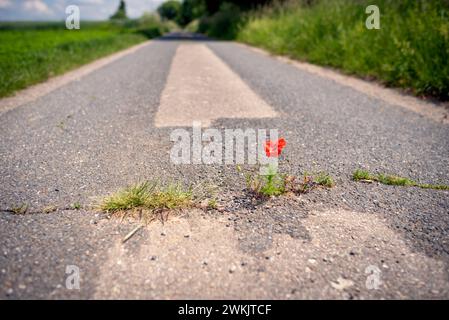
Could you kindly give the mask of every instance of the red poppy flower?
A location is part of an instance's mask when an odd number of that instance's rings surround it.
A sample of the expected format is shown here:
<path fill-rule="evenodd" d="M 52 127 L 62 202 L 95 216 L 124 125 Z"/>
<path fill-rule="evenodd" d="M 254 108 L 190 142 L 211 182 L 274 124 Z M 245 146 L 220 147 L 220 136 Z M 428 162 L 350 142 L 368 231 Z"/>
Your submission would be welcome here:
<path fill-rule="evenodd" d="M 265 150 L 267 157 L 278 157 L 281 153 L 283 148 L 285 147 L 286 143 L 285 139 L 281 138 L 277 140 L 279 141 L 274 142 L 270 140 L 267 140 L 265 143 Z"/>

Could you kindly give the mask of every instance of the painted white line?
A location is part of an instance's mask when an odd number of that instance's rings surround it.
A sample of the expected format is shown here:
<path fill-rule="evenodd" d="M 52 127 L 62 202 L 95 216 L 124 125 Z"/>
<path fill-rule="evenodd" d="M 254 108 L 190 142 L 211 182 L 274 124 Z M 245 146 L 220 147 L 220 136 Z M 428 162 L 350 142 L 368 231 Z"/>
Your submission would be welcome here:
<path fill-rule="evenodd" d="M 78 80 L 94 71 L 99 69 L 127 55 L 131 54 L 144 47 L 150 44 L 151 41 L 145 41 L 145 42 L 102 58 L 96 60 L 77 69 L 68 72 L 62 75 L 50 78 L 46 81 L 16 92 L 13 96 L 0 99 L 0 115 L 6 111 L 27 103 L 31 102 L 73 81 Z"/>
<path fill-rule="evenodd" d="M 221 118 L 262 118 L 277 117 L 276 112 L 244 83 L 237 74 L 236 74 L 204 44 L 180 44 L 173 59 L 166 85 L 162 93 L 160 105 L 155 118 L 155 127 L 168 127 L 191 126 L 194 121 L 200 121 L 204 127 L 210 126 L 212 121 Z"/>
<path fill-rule="evenodd" d="M 449 111 L 443 107 L 434 104 L 430 102 L 424 101 L 418 98 L 400 93 L 398 90 L 384 87 L 378 84 L 366 81 L 342 74 L 336 71 L 308 63 L 296 61 L 283 56 L 274 55 L 262 49 L 258 48 L 242 43 L 236 43 L 239 45 L 264 55 L 272 57 L 296 67 L 302 70 L 334 81 L 340 84 L 351 88 L 370 96 L 384 101 L 392 105 L 399 106 L 407 109 L 438 122 L 449 124 Z"/>

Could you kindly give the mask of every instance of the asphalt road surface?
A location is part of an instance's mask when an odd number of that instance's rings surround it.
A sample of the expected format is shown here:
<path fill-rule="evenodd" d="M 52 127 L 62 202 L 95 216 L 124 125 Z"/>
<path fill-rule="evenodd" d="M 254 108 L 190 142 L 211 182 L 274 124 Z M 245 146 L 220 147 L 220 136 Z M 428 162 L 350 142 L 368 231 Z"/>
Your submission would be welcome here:
<path fill-rule="evenodd" d="M 406 176 L 424 183 L 449 183 L 449 125 L 347 86 L 238 44 L 172 36 L 156 40 L 44 95 L 0 114 L 0 298 L 83 298 L 292 299 L 309 298 L 354 299 L 379 298 L 449 298 L 449 192 L 351 181 L 352 172 L 358 168 Z M 233 165 L 175 165 L 170 160 L 170 133 L 177 127 L 191 128 L 191 121 L 200 121 L 205 128 L 277 128 L 287 142 L 279 170 L 298 175 L 304 172 L 328 171 L 335 179 L 337 185 L 331 189 L 318 189 L 297 197 L 282 197 L 256 204 L 245 191 L 245 180 Z M 132 219 L 118 220 L 88 208 L 98 199 L 127 185 L 144 180 L 181 181 L 185 183 L 212 183 L 218 187 L 217 195 L 221 210 L 191 210 L 172 215 L 163 225 L 159 220 L 140 230 L 126 244 L 121 241 L 137 224 Z M 79 269 L 79 289 L 65 285 L 73 270 L 70 265 Z M 24 203 L 29 206 L 29 214 L 12 214 L 7 210 Z M 72 203 L 81 203 L 81 210 L 70 210 Z M 44 213 L 49 206 L 59 207 L 56 211 Z"/>

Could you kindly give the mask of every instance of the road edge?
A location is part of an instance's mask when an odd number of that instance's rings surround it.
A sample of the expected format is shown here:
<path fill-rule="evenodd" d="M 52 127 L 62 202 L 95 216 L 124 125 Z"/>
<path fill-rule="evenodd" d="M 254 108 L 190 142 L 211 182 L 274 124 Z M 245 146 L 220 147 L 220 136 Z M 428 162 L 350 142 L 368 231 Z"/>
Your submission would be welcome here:
<path fill-rule="evenodd" d="M 327 68 L 317 65 L 292 59 L 285 56 L 274 54 L 262 48 L 252 46 L 248 44 L 234 41 L 235 44 L 253 51 L 275 59 L 284 63 L 289 64 L 303 71 L 328 79 L 335 81 L 337 83 L 353 89 L 369 96 L 383 101 L 389 104 L 401 107 L 414 112 L 439 123 L 449 124 L 449 110 L 432 102 L 425 101 L 416 97 L 402 93 L 396 89 L 385 87 L 377 83 L 364 80 L 353 76 L 347 75 L 332 69 Z"/>

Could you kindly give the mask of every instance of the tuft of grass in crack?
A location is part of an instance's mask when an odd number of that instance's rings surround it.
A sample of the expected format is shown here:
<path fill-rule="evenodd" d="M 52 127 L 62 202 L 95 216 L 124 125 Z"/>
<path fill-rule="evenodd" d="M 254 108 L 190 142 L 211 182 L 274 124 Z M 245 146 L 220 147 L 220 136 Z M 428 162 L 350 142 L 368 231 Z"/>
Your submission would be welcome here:
<path fill-rule="evenodd" d="M 24 203 L 23 204 L 15 206 L 13 206 L 10 210 L 12 213 L 17 214 L 25 214 L 28 210 L 28 204 Z"/>
<path fill-rule="evenodd" d="M 139 208 L 143 208 L 151 210 L 162 209 L 175 209 L 187 207 L 192 203 L 193 197 L 191 189 L 185 189 L 178 184 L 171 184 L 165 187 L 163 187 L 157 183 L 144 182 L 134 185 L 132 185 L 102 200 L 99 207 L 102 211 L 112 212 L 128 210 Z"/>
<path fill-rule="evenodd" d="M 114 214 L 120 212 L 127 214 L 129 212 L 139 212 L 140 218 L 148 222 L 156 218 L 159 214 L 162 220 L 165 220 L 162 214 L 170 210 L 177 210 L 194 206 L 194 197 L 192 188 L 186 188 L 178 184 L 171 184 L 164 186 L 155 182 L 144 182 L 129 186 L 101 200 L 97 207 L 99 210 Z"/>
<path fill-rule="evenodd" d="M 81 208 L 81 204 L 78 202 L 76 202 L 72 204 L 71 207 L 72 209 L 76 210 L 80 210 Z"/>
<path fill-rule="evenodd" d="M 395 176 L 397 175 L 377 174 L 372 174 L 368 171 L 360 169 L 356 169 L 353 173 L 352 177 L 354 181 L 371 182 L 375 181 L 387 185 L 404 186 L 411 187 L 409 186 L 417 187 L 425 189 L 449 190 L 449 185 L 422 184 L 405 177 Z"/>
<path fill-rule="evenodd" d="M 293 190 L 297 193 L 305 193 L 313 189 L 318 187 L 331 188 L 335 186 L 335 183 L 332 177 L 326 172 L 310 173 L 305 172 L 303 175 L 303 180 L 295 186 L 293 184 Z"/>
<path fill-rule="evenodd" d="M 58 210 L 58 207 L 54 205 L 50 205 L 42 209 L 42 213 L 49 213 L 54 212 Z"/>
<path fill-rule="evenodd" d="M 317 185 L 329 188 L 332 188 L 335 184 L 334 180 L 333 179 L 328 173 L 324 172 L 319 172 L 316 177 L 313 178 L 313 180 Z"/>
<path fill-rule="evenodd" d="M 271 173 L 267 175 L 258 175 L 246 174 L 245 177 L 246 181 L 247 189 L 259 196 L 264 197 L 279 196 L 285 193 L 287 184 L 286 175 L 285 175 Z"/>
<path fill-rule="evenodd" d="M 319 187 L 332 188 L 335 184 L 333 179 L 327 172 L 321 172 L 314 174 L 304 173 L 302 181 L 297 181 L 296 176 L 281 174 L 269 174 L 264 176 L 258 175 L 246 174 L 246 179 L 247 189 L 258 196 L 263 197 L 279 196 L 288 193 L 302 194 L 312 190 L 313 189 Z"/>
<path fill-rule="evenodd" d="M 60 121 L 56 126 L 58 128 L 62 130 L 63 131 L 67 130 L 66 129 L 66 125 L 64 121 Z"/>
<path fill-rule="evenodd" d="M 360 169 L 358 169 L 353 172 L 353 180 L 356 181 L 366 180 L 367 181 L 371 180 L 371 175 L 368 171 Z"/>
<path fill-rule="evenodd" d="M 207 208 L 212 209 L 218 209 L 218 204 L 216 199 L 214 198 L 207 200 Z"/>
<path fill-rule="evenodd" d="M 449 185 L 441 185 L 425 184 L 419 184 L 419 187 L 424 189 L 428 189 L 443 190 L 449 190 Z"/>
<path fill-rule="evenodd" d="M 249 176 L 246 178 L 247 182 L 247 188 L 257 195 L 262 196 L 268 197 L 275 196 L 280 196 L 286 192 L 286 182 L 284 176 L 277 175 L 272 177 L 268 176 L 259 176 L 251 177 Z"/>
<path fill-rule="evenodd" d="M 379 174 L 376 178 L 377 178 L 377 181 L 383 184 L 389 185 L 404 186 L 420 186 L 420 184 L 409 179 L 405 177 L 396 176 L 392 175 Z"/>

